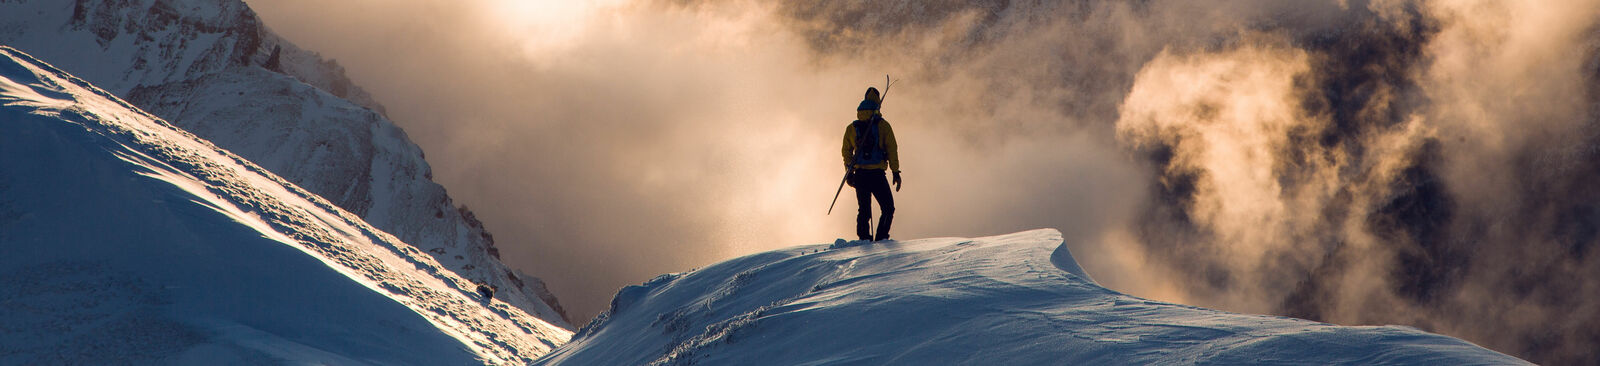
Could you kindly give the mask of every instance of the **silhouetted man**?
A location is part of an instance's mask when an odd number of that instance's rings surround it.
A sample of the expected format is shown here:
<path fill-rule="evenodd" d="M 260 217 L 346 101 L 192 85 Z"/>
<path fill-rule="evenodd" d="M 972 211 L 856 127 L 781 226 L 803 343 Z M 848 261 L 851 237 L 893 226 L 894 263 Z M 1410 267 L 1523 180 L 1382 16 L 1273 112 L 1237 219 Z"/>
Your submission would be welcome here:
<path fill-rule="evenodd" d="M 844 136 L 842 153 L 847 171 L 847 183 L 855 189 L 858 204 L 857 233 L 859 239 L 877 241 L 889 239 L 889 233 L 895 210 L 894 200 L 884 173 L 886 168 L 893 172 L 894 191 L 898 191 L 901 183 L 896 140 L 890 125 L 882 116 L 879 110 L 881 99 L 878 89 L 868 87 L 863 101 L 857 107 L 857 119 L 847 126 Z M 883 212 L 875 235 L 870 231 L 871 201 L 874 196 Z"/>

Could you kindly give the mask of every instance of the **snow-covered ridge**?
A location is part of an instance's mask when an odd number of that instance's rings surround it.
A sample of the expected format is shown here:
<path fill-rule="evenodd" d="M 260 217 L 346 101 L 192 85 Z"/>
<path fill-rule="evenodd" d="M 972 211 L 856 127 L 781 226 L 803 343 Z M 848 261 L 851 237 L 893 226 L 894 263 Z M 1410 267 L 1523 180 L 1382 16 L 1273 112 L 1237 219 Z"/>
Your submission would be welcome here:
<path fill-rule="evenodd" d="M 985 238 L 948 238 L 870 243 L 840 241 L 834 245 L 811 245 L 746 256 L 687 273 L 666 275 L 619 291 L 610 310 L 585 327 L 568 344 L 538 361 L 547 365 L 934 365 L 1277 364 L 1527 364 L 1520 360 L 1457 339 L 1402 326 L 1349 327 L 1274 316 L 1245 315 L 1141 299 L 1100 287 L 1080 268 L 1057 230 L 1038 230 Z"/>
<path fill-rule="evenodd" d="M 248 6 L 240 0 L 0 0 L 0 42 L 42 58 L 117 95 L 151 113 L 242 156 L 417 247 L 462 276 L 496 285 L 509 303 L 560 326 L 571 328 L 558 302 L 538 278 L 518 273 L 501 263 L 491 234 L 463 207 L 456 205 L 441 186 L 431 181 L 431 170 L 421 151 L 398 126 L 384 116 L 381 105 L 344 75 L 343 68 L 272 33 Z"/>
<path fill-rule="evenodd" d="M 86 82 L 7 46 L 0 48 L 0 254 L 0 308 L 0 357 L 23 364 L 95 364 L 104 362 L 217 364 L 262 362 L 419 364 L 526 363 L 560 345 L 572 333 L 500 301 L 486 301 L 475 294 L 473 282 L 454 273 L 425 253 L 368 224 L 356 216 L 242 158 L 147 113 Z"/>

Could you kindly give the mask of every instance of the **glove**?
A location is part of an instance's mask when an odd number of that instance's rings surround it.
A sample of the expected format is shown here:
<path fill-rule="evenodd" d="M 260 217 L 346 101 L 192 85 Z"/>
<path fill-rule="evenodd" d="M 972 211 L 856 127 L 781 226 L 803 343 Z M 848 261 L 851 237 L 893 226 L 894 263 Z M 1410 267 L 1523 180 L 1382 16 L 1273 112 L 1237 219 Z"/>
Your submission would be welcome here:
<path fill-rule="evenodd" d="M 845 176 L 844 180 L 847 185 L 853 188 L 857 186 L 856 184 L 855 169 L 848 169 Z"/>
<path fill-rule="evenodd" d="M 895 186 L 895 191 L 898 192 L 902 183 L 902 179 L 899 171 L 895 171 L 897 172 L 893 172 L 893 183 Z"/>

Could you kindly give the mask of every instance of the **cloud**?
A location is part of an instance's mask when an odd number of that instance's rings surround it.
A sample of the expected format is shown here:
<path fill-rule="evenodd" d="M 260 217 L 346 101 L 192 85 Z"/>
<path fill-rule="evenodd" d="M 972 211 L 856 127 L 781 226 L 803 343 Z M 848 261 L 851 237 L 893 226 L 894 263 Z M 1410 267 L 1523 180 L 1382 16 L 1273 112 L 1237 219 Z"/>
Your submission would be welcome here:
<path fill-rule="evenodd" d="M 1596 245 L 1596 212 L 1594 178 L 1596 94 L 1597 52 L 1594 1 L 1529 4 L 1499 1 L 1435 2 L 1390 1 L 1278 2 L 1081 2 L 931 4 L 906 8 L 876 3 L 788 4 L 784 12 L 822 54 L 858 54 L 881 44 L 907 45 L 907 57 L 923 60 L 923 83 L 938 85 L 944 115 L 968 116 L 947 129 L 963 132 L 977 149 L 1016 143 L 1029 136 L 1115 138 L 1146 172 L 1148 194 L 1133 218 L 1103 222 L 1121 230 L 1101 230 L 1100 244 L 1085 251 L 1120 265 L 1103 269 L 1120 280 L 1111 287 L 1144 295 L 1233 310 L 1281 314 L 1351 324 L 1406 324 L 1451 334 L 1538 362 L 1575 363 L 1594 358 L 1596 317 L 1577 309 L 1593 308 L 1592 290 L 1600 276 L 1589 249 Z M 1046 196 L 1054 187 L 1036 186 L 1025 195 Z"/>
<path fill-rule="evenodd" d="M 543 277 L 579 320 L 601 312 L 618 287 L 755 252 L 851 235 L 853 214 L 821 215 L 840 177 L 839 137 L 865 87 L 898 77 L 884 110 L 900 141 L 907 185 L 897 196 L 896 237 L 977 236 L 1042 227 L 1059 227 L 1093 276 L 1113 288 L 1142 296 L 1226 309 L 1287 315 L 1350 324 L 1408 324 L 1460 337 L 1537 362 L 1572 363 L 1594 358 L 1600 314 L 1594 314 L 1600 267 L 1594 258 L 1600 212 L 1597 111 L 1596 1 L 1517 2 L 1501 1 L 923 1 L 760 2 L 743 0 L 562 2 L 468 1 L 252 1 L 269 25 L 301 45 L 339 59 L 426 151 L 440 182 L 484 219 L 509 263 Z"/>
<path fill-rule="evenodd" d="M 1153 253 L 1173 253 L 1163 260 L 1187 273 L 1188 300 L 1211 306 L 1290 315 L 1347 324 L 1408 324 L 1464 338 L 1535 361 L 1566 364 L 1594 358 L 1595 325 L 1596 316 L 1572 312 L 1595 304 L 1591 291 L 1600 275 L 1587 251 L 1596 244 L 1592 226 L 1595 189 L 1570 182 L 1592 180 L 1595 143 L 1595 95 L 1584 87 L 1596 79 L 1593 2 L 1531 5 L 1509 2 L 1373 2 L 1365 10 L 1347 3 L 1351 16 L 1332 33 L 1268 27 L 1246 31 L 1217 47 L 1165 52 L 1144 65 L 1123 105 L 1117 125 L 1123 142 L 1148 155 L 1159 171 L 1156 197 L 1140 230 Z"/>
<path fill-rule="evenodd" d="M 477 213 L 496 236 L 508 262 L 544 278 L 579 320 L 604 310 L 615 290 L 662 273 L 683 271 L 741 255 L 806 243 L 825 243 L 852 233 L 854 204 L 846 197 L 832 216 L 822 215 L 840 176 L 839 139 L 863 90 L 891 72 L 905 80 L 893 88 L 885 110 L 901 141 L 906 181 L 894 236 L 903 238 L 988 235 L 1040 227 L 1062 227 L 1086 244 L 1121 216 L 1131 215 L 1141 175 L 1109 141 L 1070 131 L 998 143 L 974 144 L 969 125 L 993 123 L 989 114 L 955 113 L 944 104 L 972 104 L 986 96 L 922 76 L 934 71 L 911 61 L 918 53 L 887 47 L 871 58 L 819 53 L 763 2 L 736 2 L 702 5 L 631 3 L 589 8 L 578 29 L 560 32 L 561 43 L 540 38 L 541 26 L 496 21 L 515 17 L 492 1 L 467 1 L 446 8 L 424 1 L 356 1 L 335 3 L 284 1 L 251 3 L 272 27 L 301 45 L 339 59 L 427 152 L 437 180 Z M 1006 102 L 1005 115 L 1013 120 L 1063 118 L 1020 99 Z"/>

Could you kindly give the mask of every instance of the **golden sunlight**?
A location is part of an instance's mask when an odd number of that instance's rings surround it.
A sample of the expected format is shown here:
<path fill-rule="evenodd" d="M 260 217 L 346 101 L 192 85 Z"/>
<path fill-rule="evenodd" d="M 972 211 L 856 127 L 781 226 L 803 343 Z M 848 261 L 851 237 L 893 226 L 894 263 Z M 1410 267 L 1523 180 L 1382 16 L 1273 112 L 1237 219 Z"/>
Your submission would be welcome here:
<path fill-rule="evenodd" d="M 622 5 L 627 0 L 493 0 L 486 10 L 491 14 L 488 18 L 500 22 L 507 32 L 525 34 L 530 36 L 518 37 L 528 41 L 527 46 L 532 49 L 563 46 L 574 42 L 580 35 L 591 19 L 606 9 Z"/>

